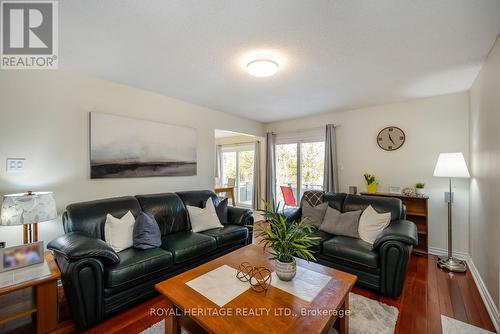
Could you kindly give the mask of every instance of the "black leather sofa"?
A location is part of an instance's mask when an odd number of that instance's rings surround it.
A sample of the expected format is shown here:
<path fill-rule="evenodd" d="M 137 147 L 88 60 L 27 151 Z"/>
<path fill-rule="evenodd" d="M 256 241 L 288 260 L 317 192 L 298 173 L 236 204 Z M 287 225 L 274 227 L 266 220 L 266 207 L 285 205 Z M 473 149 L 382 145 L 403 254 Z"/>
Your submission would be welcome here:
<path fill-rule="evenodd" d="M 212 199 L 215 205 L 219 202 L 217 197 L 212 191 L 188 191 L 184 192 L 133 196 L 106 199 L 68 205 L 63 216 L 63 226 L 66 234 L 50 242 L 47 247 L 54 251 L 57 263 L 61 269 L 64 289 L 78 327 L 83 330 L 88 328 L 117 312 L 133 304 L 157 294 L 153 285 L 172 276 L 251 243 L 253 219 L 251 210 L 232 207 L 228 207 L 228 223 L 222 228 L 209 230 L 199 233 L 191 232 L 189 219 L 185 205 L 202 207 L 208 198 Z M 142 210 L 153 214 L 160 227 L 162 238 L 162 244 L 160 248 L 144 250 L 130 248 L 117 253 L 104 242 L 104 222 L 108 213 L 116 217 L 122 217 L 129 209 L 136 218 Z"/>
<path fill-rule="evenodd" d="M 327 201 L 330 207 L 343 212 L 363 210 L 370 205 L 378 212 L 391 212 L 391 223 L 378 237 L 373 245 L 359 239 L 343 236 L 336 236 L 319 230 L 315 231 L 315 235 L 320 238 L 314 254 L 318 263 L 357 275 L 358 279 L 357 284 L 376 290 L 380 293 L 392 297 L 398 297 L 401 293 L 405 279 L 412 248 L 418 241 L 418 236 L 415 224 L 406 220 L 406 210 L 400 199 L 369 196 L 364 196 L 317 191 L 306 191 L 301 201 L 301 206 L 306 200 L 313 206 Z M 295 221 L 301 219 L 301 207 L 283 210 L 290 221 Z"/>

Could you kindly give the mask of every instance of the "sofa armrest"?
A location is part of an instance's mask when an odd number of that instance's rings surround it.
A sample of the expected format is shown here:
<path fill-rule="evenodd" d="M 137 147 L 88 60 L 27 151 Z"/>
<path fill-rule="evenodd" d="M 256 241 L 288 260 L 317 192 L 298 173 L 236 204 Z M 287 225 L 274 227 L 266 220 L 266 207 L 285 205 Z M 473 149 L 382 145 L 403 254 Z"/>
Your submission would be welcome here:
<path fill-rule="evenodd" d="M 403 289 L 405 280 L 407 275 L 408 267 L 413 246 L 406 243 L 394 240 L 389 240 L 382 243 L 381 247 L 379 248 L 380 268 L 380 286 L 379 290 L 381 294 L 395 298 L 399 297 Z"/>
<path fill-rule="evenodd" d="M 70 232 L 51 241 L 47 246 L 47 248 L 64 257 L 67 261 L 76 261 L 87 258 L 96 258 L 108 260 L 114 263 L 119 263 L 120 259 L 116 252 L 106 243 L 99 239 L 91 237 L 79 232 Z"/>
<path fill-rule="evenodd" d="M 296 208 L 292 208 L 282 209 L 284 210 L 280 213 L 286 217 L 288 222 L 295 222 L 300 221 L 302 216 L 301 209 L 302 208 L 298 207 Z"/>
<path fill-rule="evenodd" d="M 253 214 L 252 210 L 248 209 L 240 208 L 236 207 L 228 206 L 228 221 L 230 224 L 234 224 L 242 226 L 248 226 L 246 227 L 253 225 L 254 221 Z"/>
<path fill-rule="evenodd" d="M 384 229 L 374 242 L 373 247 L 374 249 L 378 249 L 384 243 L 388 241 L 396 241 L 404 243 L 413 246 L 418 244 L 418 235 L 416 226 L 413 222 L 406 220 L 397 220 L 390 223 L 388 227 Z"/>
<path fill-rule="evenodd" d="M 79 329 L 83 331 L 102 321 L 105 317 L 104 288 L 104 263 L 99 259 L 94 257 L 82 258 L 78 260 L 69 260 L 61 253 L 55 252 L 55 258 L 62 275 L 62 280 L 66 298 L 68 301 L 75 321 Z"/>

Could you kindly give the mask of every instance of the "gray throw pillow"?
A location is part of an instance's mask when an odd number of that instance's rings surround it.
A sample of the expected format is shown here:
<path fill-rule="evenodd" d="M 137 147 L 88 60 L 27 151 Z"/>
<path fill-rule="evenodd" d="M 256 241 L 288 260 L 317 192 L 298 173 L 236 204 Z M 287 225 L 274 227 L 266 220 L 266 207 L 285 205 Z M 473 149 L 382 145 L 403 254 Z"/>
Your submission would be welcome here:
<path fill-rule="evenodd" d="M 360 216 L 362 212 L 361 210 L 357 211 L 351 211 L 343 213 L 333 208 L 328 207 L 322 223 L 319 228 L 319 230 L 335 235 L 346 236 L 355 238 L 359 238 L 359 233 L 358 231 Z"/>
<path fill-rule="evenodd" d="M 144 212 L 141 212 L 136 219 L 133 231 L 133 244 L 134 248 L 141 249 L 147 249 L 156 248 L 161 246 L 161 233 L 157 222 L 152 214 Z"/>
<path fill-rule="evenodd" d="M 328 206 L 327 202 L 320 204 L 314 207 L 311 206 L 308 202 L 304 201 L 302 205 L 302 219 L 311 224 L 317 227 L 319 227 L 321 224 L 325 215 Z"/>

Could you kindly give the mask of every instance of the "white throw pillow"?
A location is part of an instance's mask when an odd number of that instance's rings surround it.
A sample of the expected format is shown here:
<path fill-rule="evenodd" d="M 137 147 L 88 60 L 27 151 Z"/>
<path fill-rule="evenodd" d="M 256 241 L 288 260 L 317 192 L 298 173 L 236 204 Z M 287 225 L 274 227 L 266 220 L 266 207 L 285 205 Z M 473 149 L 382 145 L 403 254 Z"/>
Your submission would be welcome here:
<path fill-rule="evenodd" d="M 215 228 L 219 228 L 223 227 L 219 220 L 212 200 L 209 198 L 206 203 L 206 207 L 202 208 L 191 206 L 186 206 L 188 211 L 193 232 L 200 232 L 211 229 Z"/>
<path fill-rule="evenodd" d="M 381 232 L 389 225 L 391 218 L 391 213 L 379 213 L 374 210 L 370 204 L 363 212 L 360 218 L 359 223 L 358 231 L 361 239 L 371 244 L 373 244 L 376 239 Z"/>
<path fill-rule="evenodd" d="M 112 214 L 107 214 L 105 224 L 105 241 L 112 247 L 115 252 L 119 252 L 125 249 L 129 248 L 133 246 L 133 230 L 135 222 L 135 218 L 129 210 L 122 218 L 117 218 L 111 215 Z"/>

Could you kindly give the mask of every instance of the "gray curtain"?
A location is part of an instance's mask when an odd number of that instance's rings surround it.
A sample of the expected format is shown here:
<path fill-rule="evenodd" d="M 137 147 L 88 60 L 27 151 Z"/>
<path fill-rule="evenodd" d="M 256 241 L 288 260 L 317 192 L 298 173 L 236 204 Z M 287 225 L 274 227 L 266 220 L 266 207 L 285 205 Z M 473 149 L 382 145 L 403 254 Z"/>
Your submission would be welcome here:
<path fill-rule="evenodd" d="M 324 182 L 323 186 L 325 191 L 332 192 L 338 192 L 338 177 L 337 160 L 336 143 L 336 139 L 335 126 L 332 124 L 326 124 L 325 147 L 324 175 Z"/>
<path fill-rule="evenodd" d="M 276 134 L 270 132 L 266 134 L 266 163 L 265 186 L 265 200 L 272 204 L 275 203 L 276 176 L 275 154 L 275 150 Z"/>
<path fill-rule="evenodd" d="M 254 157 L 253 180 L 253 189 L 252 204 L 252 208 L 256 210 L 260 209 L 261 205 L 261 187 L 260 164 L 260 142 L 256 141 L 254 149 Z"/>
<path fill-rule="evenodd" d="M 222 176 L 222 145 L 216 145 L 216 156 L 215 173 L 215 177 L 217 178 L 221 178 Z"/>

